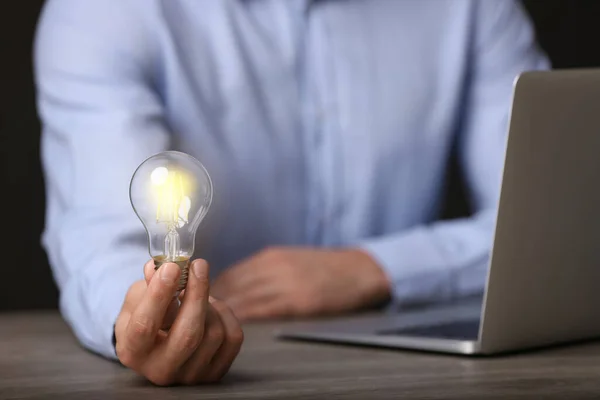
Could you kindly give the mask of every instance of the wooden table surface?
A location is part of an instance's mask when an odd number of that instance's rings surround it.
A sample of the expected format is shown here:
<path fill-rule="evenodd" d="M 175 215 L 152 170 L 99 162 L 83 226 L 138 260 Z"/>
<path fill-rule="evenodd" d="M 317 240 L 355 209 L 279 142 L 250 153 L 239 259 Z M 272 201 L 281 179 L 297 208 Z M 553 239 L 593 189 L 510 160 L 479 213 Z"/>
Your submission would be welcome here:
<path fill-rule="evenodd" d="M 380 349 L 280 341 L 273 339 L 272 332 L 276 324 L 246 325 L 246 341 L 239 357 L 226 379 L 220 384 L 207 386 L 159 388 L 150 384 L 116 363 L 105 360 L 82 349 L 56 312 L 30 313 L 0 314 L 0 399 L 145 399 L 388 399 L 587 399 L 600 398 L 600 343 L 591 343 L 502 357 L 477 359 Z"/>

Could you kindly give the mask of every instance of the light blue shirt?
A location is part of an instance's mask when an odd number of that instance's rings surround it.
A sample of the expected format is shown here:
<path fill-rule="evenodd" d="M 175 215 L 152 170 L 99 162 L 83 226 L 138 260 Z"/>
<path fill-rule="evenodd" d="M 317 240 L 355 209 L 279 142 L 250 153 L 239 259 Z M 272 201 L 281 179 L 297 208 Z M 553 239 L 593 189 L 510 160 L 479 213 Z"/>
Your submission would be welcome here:
<path fill-rule="evenodd" d="M 441 301 L 483 290 L 495 219 L 513 80 L 523 70 L 546 68 L 548 63 L 535 44 L 530 23 L 518 3 L 507 0 L 400 1 L 384 0 L 303 1 L 295 0 L 48 0 L 37 33 L 35 60 L 40 115 L 43 123 L 42 152 L 47 188 L 47 221 L 43 239 L 60 292 L 60 310 L 82 343 L 92 350 L 113 358 L 112 330 L 128 287 L 142 276 L 142 267 L 149 258 L 143 226 L 133 212 L 128 199 L 128 183 L 137 165 L 150 155 L 170 148 L 187 152 L 203 162 L 213 178 L 215 190 L 214 208 L 198 236 L 197 254 L 210 260 L 213 277 L 231 264 L 269 245 L 356 246 L 364 248 L 380 263 L 394 287 L 393 300 L 397 305 Z M 448 156 L 456 142 L 475 214 L 469 219 L 438 222 Z"/>

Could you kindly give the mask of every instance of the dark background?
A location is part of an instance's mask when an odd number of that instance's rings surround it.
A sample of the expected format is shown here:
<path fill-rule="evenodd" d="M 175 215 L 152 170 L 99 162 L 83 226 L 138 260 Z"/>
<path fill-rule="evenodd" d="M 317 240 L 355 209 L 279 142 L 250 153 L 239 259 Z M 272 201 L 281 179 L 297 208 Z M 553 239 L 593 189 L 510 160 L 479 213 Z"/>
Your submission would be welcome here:
<path fill-rule="evenodd" d="M 40 245 L 40 235 L 43 228 L 44 206 L 44 190 L 39 158 L 39 123 L 36 115 L 31 62 L 31 47 L 35 26 L 43 0 L 21 0 L 17 1 L 0 1 L 0 207 L 2 255 L 0 282 L 0 310 L 42 308 L 53 308 L 57 306 L 57 294 L 45 254 Z M 540 43 L 549 55 L 555 68 L 600 66 L 600 29 L 596 23 L 600 14 L 600 0 L 525 0 L 524 2 L 534 21 Z M 453 165 L 449 190 L 447 217 L 464 214 L 466 209 L 461 185 Z"/>

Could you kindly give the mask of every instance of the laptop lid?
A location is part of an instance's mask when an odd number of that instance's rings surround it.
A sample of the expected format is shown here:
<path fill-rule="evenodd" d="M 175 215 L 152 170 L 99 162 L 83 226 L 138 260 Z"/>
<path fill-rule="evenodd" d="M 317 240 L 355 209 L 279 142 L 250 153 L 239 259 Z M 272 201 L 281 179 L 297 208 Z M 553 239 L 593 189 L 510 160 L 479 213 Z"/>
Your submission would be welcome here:
<path fill-rule="evenodd" d="M 516 80 L 496 229 L 479 336 L 482 353 L 493 353 L 600 336 L 600 70 L 567 70 L 524 73 Z"/>

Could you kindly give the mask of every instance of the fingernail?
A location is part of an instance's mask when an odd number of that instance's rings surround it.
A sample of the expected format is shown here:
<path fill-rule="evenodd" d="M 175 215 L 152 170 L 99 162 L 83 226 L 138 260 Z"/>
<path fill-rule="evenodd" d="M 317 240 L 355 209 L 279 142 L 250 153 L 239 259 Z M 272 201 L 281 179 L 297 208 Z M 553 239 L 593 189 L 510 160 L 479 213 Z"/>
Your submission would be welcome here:
<path fill-rule="evenodd" d="M 206 268 L 206 264 L 205 261 L 201 260 L 197 260 L 193 262 L 192 266 L 192 270 L 196 278 L 203 278 L 205 277 L 207 272 Z"/>
<path fill-rule="evenodd" d="M 213 303 L 217 300 L 211 296 L 209 296 L 208 299 L 209 303 Z"/>
<path fill-rule="evenodd" d="M 175 283 L 178 278 L 179 272 L 179 268 L 176 264 L 172 263 L 165 263 L 167 264 L 163 264 L 160 268 L 160 274 L 161 280 L 162 280 L 167 283 Z"/>

